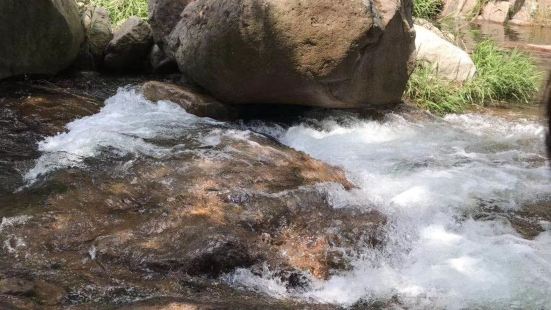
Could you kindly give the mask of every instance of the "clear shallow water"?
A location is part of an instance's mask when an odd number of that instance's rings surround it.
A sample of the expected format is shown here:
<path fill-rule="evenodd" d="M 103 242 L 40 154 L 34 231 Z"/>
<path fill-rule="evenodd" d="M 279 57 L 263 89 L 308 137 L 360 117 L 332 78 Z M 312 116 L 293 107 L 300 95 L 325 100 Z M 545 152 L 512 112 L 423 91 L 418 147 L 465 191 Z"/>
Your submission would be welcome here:
<path fill-rule="evenodd" d="M 545 231 L 533 240 L 525 240 L 502 217 L 478 222 L 471 217 L 479 211 L 481 205 L 490 205 L 503 210 L 516 210 L 526 205 L 551 200 L 551 174 L 545 164 L 542 140 L 545 131 L 541 125 L 525 120 L 509 121 L 484 115 L 471 114 L 459 116 L 451 115 L 436 121 L 408 121 L 394 114 L 382 122 L 363 120 L 350 117 L 345 122 L 328 119 L 286 128 L 267 123 L 253 126 L 249 129 L 274 136 L 283 143 L 332 164 L 343 167 L 359 188 L 349 192 L 330 187 L 332 204 L 338 208 L 350 207 L 380 210 L 389 217 L 385 248 L 375 251 L 370 249 L 354 259 L 353 270 L 336 275 L 325 281 L 314 280 L 310 288 L 300 291 L 289 291 L 267 270 L 259 276 L 244 268 L 223 278 L 234 285 L 260 291 L 281 298 L 296 298 L 348 305 L 363 299 L 391 299 L 394 295 L 405 305 L 418 308 L 443 308 L 454 309 L 484 307 L 495 309 L 510 307 L 529 309 L 548 308 L 551 304 L 551 231 Z M 123 155 L 130 153 L 161 159 L 170 150 L 151 140 L 192 138 L 206 145 L 216 144 L 221 134 L 228 134 L 246 139 L 249 131 L 239 126 L 225 125 L 190 115 L 176 105 L 166 102 L 153 104 L 131 90 L 123 90 L 109 100 L 98 114 L 69 123 L 67 133 L 45 139 L 40 145 L 43 155 L 26 177 L 30 183 L 38 176 L 59 169 L 74 166 L 86 168 L 84 159 L 97 156 L 106 151 Z"/>

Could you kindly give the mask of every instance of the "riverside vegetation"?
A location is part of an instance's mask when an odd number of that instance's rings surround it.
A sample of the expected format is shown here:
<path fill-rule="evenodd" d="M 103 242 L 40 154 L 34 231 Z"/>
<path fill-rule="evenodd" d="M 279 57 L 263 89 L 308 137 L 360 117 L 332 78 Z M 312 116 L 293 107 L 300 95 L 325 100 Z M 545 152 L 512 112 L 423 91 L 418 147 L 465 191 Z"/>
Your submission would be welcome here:
<path fill-rule="evenodd" d="M 456 83 L 437 78 L 432 67 L 422 63 L 417 65 L 413 73 L 410 77 L 405 95 L 422 108 L 439 113 L 455 113 L 464 111 L 473 105 L 482 106 L 491 104 L 510 103 L 530 104 L 535 102 L 534 98 L 538 92 L 543 76 L 529 56 L 517 50 L 506 51 L 499 48 L 491 41 L 485 41 L 478 44 L 472 55 L 479 74 L 472 80 L 462 83 Z"/>
<path fill-rule="evenodd" d="M 105 8 L 109 11 L 109 13 L 111 20 L 115 25 L 119 25 L 127 19 L 132 16 L 136 16 L 145 19 L 148 17 L 148 5 L 147 0 L 83 0 L 82 3 L 86 5 L 89 4 Z"/>
<path fill-rule="evenodd" d="M 476 45 L 471 55 L 477 69 L 477 74 L 474 79 L 461 83 L 450 81 L 437 77 L 434 67 L 422 62 L 417 63 L 408 82 L 405 96 L 420 107 L 439 114 L 463 112 L 471 107 L 500 104 L 532 104 L 536 102 L 535 98 L 543 81 L 543 74 L 536 66 L 532 58 L 528 55 L 515 49 L 511 50 L 500 49 L 492 40 L 484 40 Z M 441 12 L 444 4 L 443 0 L 415 0 L 413 13 L 414 17 L 435 21 Z"/>
<path fill-rule="evenodd" d="M 413 15 L 416 17 L 425 19 L 429 20 L 433 20 L 437 18 L 441 11 L 444 4 L 443 0 L 414 0 Z"/>

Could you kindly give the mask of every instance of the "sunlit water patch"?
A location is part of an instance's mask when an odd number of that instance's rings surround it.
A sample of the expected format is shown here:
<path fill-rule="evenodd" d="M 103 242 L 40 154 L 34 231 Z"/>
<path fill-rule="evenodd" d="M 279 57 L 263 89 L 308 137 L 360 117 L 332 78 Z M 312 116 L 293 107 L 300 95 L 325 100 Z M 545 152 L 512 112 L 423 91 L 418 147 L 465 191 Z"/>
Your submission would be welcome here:
<path fill-rule="evenodd" d="M 288 292 L 266 271 L 261 277 L 243 269 L 227 277 L 229 282 L 281 297 L 296 297 L 346 305 L 351 305 L 363 299 L 390 299 L 397 296 L 402 304 L 414 307 L 437 307 L 455 309 L 479 307 L 496 309 L 510 307 L 537 309 L 551 307 L 551 231 L 545 231 L 533 240 L 523 239 L 504 218 L 477 222 L 473 217 L 482 205 L 491 205 L 502 210 L 516 210 L 525 205 L 549 202 L 551 194 L 551 175 L 545 161 L 543 145 L 544 128 L 539 124 L 524 120 L 512 122 L 489 116 L 469 114 L 448 116 L 441 120 L 410 122 L 398 116 L 391 116 L 384 122 L 357 120 L 345 125 L 327 119 L 313 126 L 299 125 L 287 129 L 267 124 L 255 129 L 277 137 L 283 143 L 332 164 L 342 166 L 360 188 L 351 192 L 333 191 L 332 198 L 335 207 L 375 207 L 389 216 L 390 220 L 387 230 L 387 246 L 380 252 L 367 254 L 354 261 L 354 270 L 333 277 L 327 281 L 314 281 L 312 288 L 304 292 Z"/>
<path fill-rule="evenodd" d="M 350 119 L 345 123 L 331 119 L 312 121 L 288 128 L 268 123 L 252 126 L 252 130 L 273 136 L 281 142 L 329 163 L 343 167 L 359 188 L 349 191 L 330 187 L 332 204 L 338 208 L 376 208 L 390 218 L 386 229 L 385 246 L 379 250 L 368 250 L 354 260 L 352 270 L 335 275 L 326 281 L 312 279 L 312 284 L 304 290 L 289 290 L 268 268 L 260 275 L 243 268 L 223 278 L 231 284 L 260 291 L 279 298 L 295 298 L 346 305 L 350 305 L 362 300 L 396 300 L 412 308 L 503 308 L 544 309 L 551 304 L 551 231 L 545 231 L 533 240 L 528 240 L 519 235 L 505 219 L 474 220 L 481 206 L 491 206 L 501 210 L 517 210 L 526 205 L 549 202 L 551 193 L 550 174 L 546 164 L 542 142 L 545 129 L 539 124 L 526 120 L 511 121 L 482 115 L 468 114 L 447 116 L 443 119 L 411 121 L 391 114 L 385 121 Z M 217 146 L 226 134 L 235 139 L 248 139 L 251 131 L 236 125 L 224 124 L 191 115 L 175 104 L 168 102 L 151 103 L 133 90 L 125 89 L 110 99 L 99 113 L 67 124 L 67 132 L 46 139 L 39 144 L 42 155 L 25 177 L 29 183 L 55 170 L 71 167 L 86 169 L 86 159 L 99 157 L 106 152 L 117 156 L 134 155 L 160 160 L 177 152 L 184 152 L 190 142 L 205 148 Z"/>

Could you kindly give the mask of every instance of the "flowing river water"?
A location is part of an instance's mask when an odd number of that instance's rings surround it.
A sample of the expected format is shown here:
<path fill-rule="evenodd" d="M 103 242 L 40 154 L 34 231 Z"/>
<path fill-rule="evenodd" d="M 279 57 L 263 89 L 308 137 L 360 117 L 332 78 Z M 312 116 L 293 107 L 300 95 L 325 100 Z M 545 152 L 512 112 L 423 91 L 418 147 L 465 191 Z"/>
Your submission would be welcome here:
<path fill-rule="evenodd" d="M 542 142 L 544 130 L 538 123 L 522 119 L 511 120 L 479 114 L 450 115 L 438 120 L 412 122 L 394 114 L 382 122 L 351 119 L 344 126 L 327 118 L 315 127 L 299 125 L 286 129 L 268 126 L 262 128 L 286 144 L 332 164 L 342 166 L 359 188 L 350 192 L 334 191 L 332 195 L 334 207 L 358 206 L 380 210 L 391 219 L 387 229 L 388 246 L 378 253 L 368 253 L 354 261 L 354 270 L 316 284 L 313 289 L 296 295 L 301 297 L 348 305 L 368 296 L 372 298 L 389 298 L 397 294 L 409 306 L 440 307 L 449 309 L 514 307 L 536 309 L 548 307 L 551 303 L 551 222 L 542 219 L 538 223 L 544 231 L 530 241 L 517 233 L 504 214 L 530 206 L 542 204 L 549 209 L 551 198 L 550 169 L 545 164 Z M 289 293 L 267 274 L 259 278 L 243 269 L 228 278 L 235 283 L 258 289 L 272 294 L 285 296 Z"/>
<path fill-rule="evenodd" d="M 122 89 L 109 100 L 99 113 L 68 123 L 66 132 L 46 138 L 38 145 L 42 154 L 33 167 L 24 173 L 27 184 L 53 171 L 70 167 L 87 168 L 85 162 L 106 152 L 122 156 L 129 154 L 162 159 L 170 150 L 148 141 L 198 134 L 197 127 L 204 133 L 196 137 L 206 145 L 217 145 L 224 134 L 248 139 L 248 132 L 252 131 L 273 137 L 282 143 L 328 163 L 342 167 L 358 188 L 347 191 L 340 187 L 330 188 L 330 202 L 333 207 L 380 211 L 390 219 L 385 227 L 384 248 L 368 249 L 352 259 L 352 268 L 322 280 L 311 278 L 312 285 L 302 289 L 289 289 L 269 270 L 260 273 L 244 268 L 220 277 L 230 285 L 284 299 L 288 298 L 349 306 L 363 300 L 399 300 L 402 305 L 417 308 L 441 308 L 452 309 L 493 308 L 545 309 L 551 305 L 551 181 L 551 171 L 546 160 L 543 144 L 545 129 L 537 119 L 518 116 L 511 118 L 481 114 L 448 115 L 443 118 L 410 119 L 393 113 L 380 120 L 369 120 L 351 114 L 339 113 L 319 119 L 307 119 L 290 126 L 267 122 L 256 122 L 245 124 L 224 124 L 192 116 L 176 105 L 165 102 L 150 103 L 134 91 Z M 537 232 L 525 236 L 519 227 L 531 226 Z"/>

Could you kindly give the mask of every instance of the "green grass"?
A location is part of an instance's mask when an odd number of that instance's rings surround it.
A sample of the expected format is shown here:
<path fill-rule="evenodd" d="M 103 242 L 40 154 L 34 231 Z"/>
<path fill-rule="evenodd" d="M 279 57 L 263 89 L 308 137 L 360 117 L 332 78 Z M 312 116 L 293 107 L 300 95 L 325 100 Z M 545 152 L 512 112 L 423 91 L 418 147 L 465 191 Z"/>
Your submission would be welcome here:
<path fill-rule="evenodd" d="M 462 112 L 467 108 L 475 105 L 479 106 L 504 103 L 527 104 L 531 103 L 538 92 L 538 88 L 541 83 L 543 75 L 536 67 L 532 59 L 528 56 L 516 50 L 507 51 L 499 49 L 492 41 L 485 41 L 478 44 L 472 55 L 473 60 L 478 70 L 477 75 L 474 79 L 463 84 L 446 81 L 436 76 L 432 67 L 426 64 L 419 64 L 411 76 L 406 89 L 406 96 L 422 108 L 441 114 Z"/>
<path fill-rule="evenodd" d="M 481 103 L 486 99 L 494 101 L 526 103 L 530 103 L 537 93 L 543 77 L 542 73 L 536 67 L 531 57 L 517 50 L 506 51 L 499 49 L 492 41 L 484 41 L 478 45 L 472 56 L 475 64 L 478 70 L 479 77 L 474 81 L 483 89 L 488 90 L 483 93 L 479 91 L 477 95 Z"/>
<path fill-rule="evenodd" d="M 119 25 L 131 16 L 136 16 L 145 19 L 148 17 L 148 0 L 85 0 L 90 4 L 103 7 L 108 10 L 110 15 L 111 21 L 114 25 Z"/>
<path fill-rule="evenodd" d="M 462 112 L 465 108 L 466 102 L 461 95 L 461 85 L 457 85 L 452 83 L 448 83 L 436 76 L 433 69 L 429 64 L 418 64 L 410 78 L 407 85 L 405 96 L 414 102 L 420 108 L 441 114 L 453 112 Z"/>
<path fill-rule="evenodd" d="M 442 10 L 444 4 L 443 0 L 414 0 L 413 7 L 413 16 L 416 17 L 431 20 L 435 20 Z"/>

